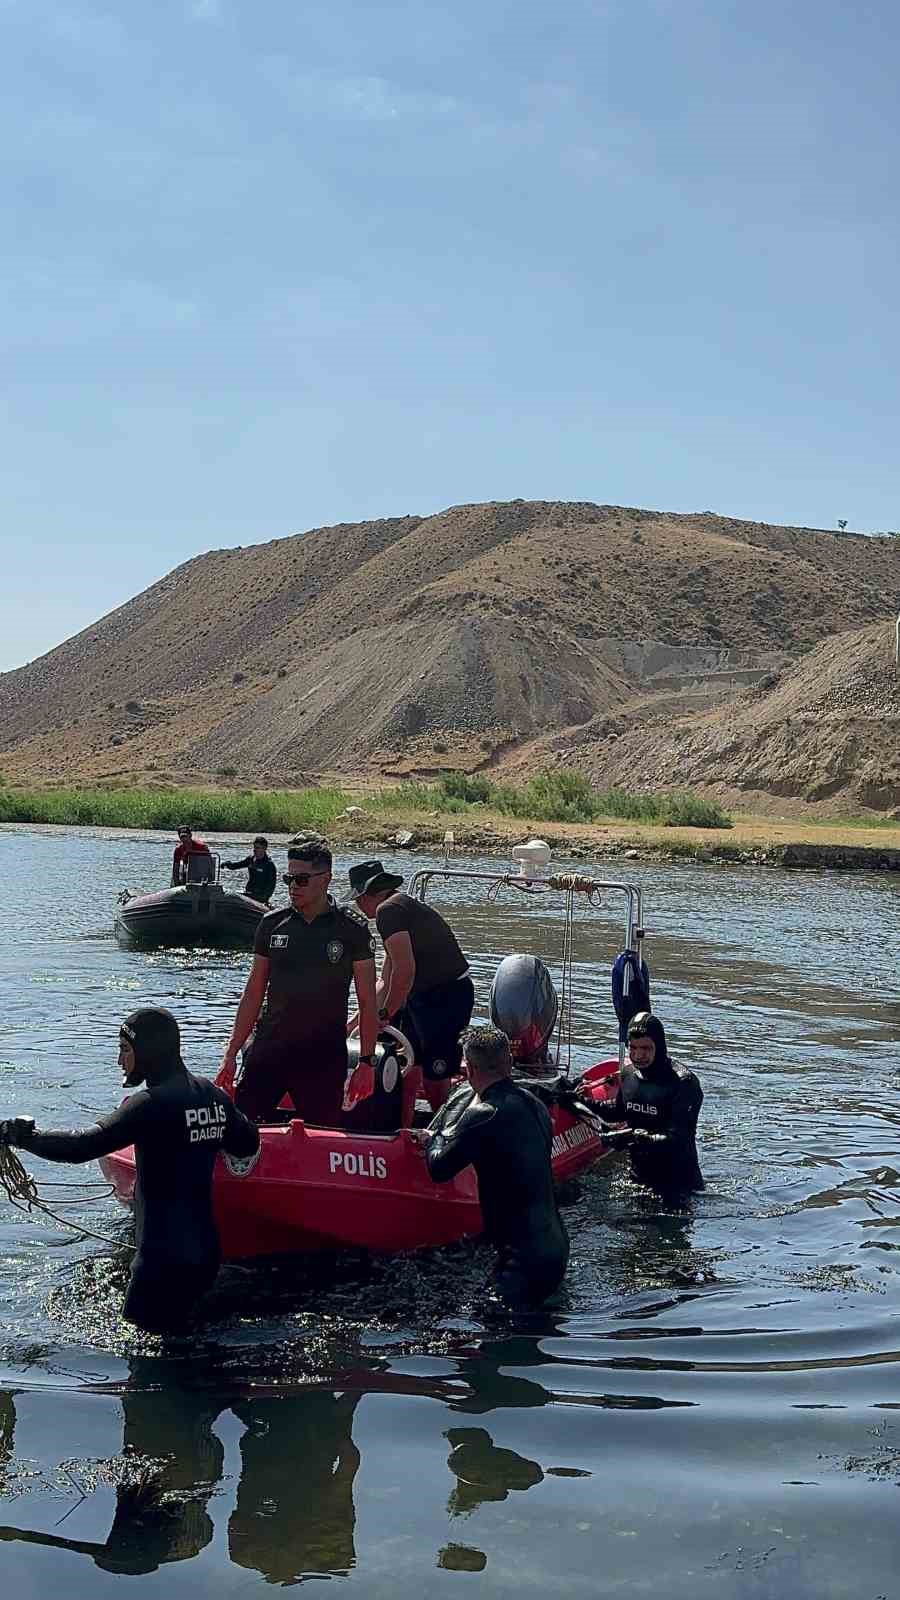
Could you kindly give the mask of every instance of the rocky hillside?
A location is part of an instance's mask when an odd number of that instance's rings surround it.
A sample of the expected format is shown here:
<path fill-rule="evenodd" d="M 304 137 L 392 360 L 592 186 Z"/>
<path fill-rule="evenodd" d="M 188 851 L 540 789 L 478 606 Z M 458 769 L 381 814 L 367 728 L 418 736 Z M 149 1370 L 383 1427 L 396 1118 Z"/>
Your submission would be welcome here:
<path fill-rule="evenodd" d="M 725 706 L 694 717 L 664 718 L 651 711 L 640 726 L 636 716 L 625 726 L 606 719 L 579 731 L 577 746 L 565 739 L 548 739 L 532 758 L 576 764 L 602 786 L 619 783 L 642 789 L 670 785 L 701 789 L 748 809 L 781 807 L 785 798 L 811 808 L 849 814 L 872 810 L 900 815 L 900 676 L 895 661 L 894 624 L 881 622 L 825 640 L 794 666 L 739 694 Z"/>
<path fill-rule="evenodd" d="M 708 515 L 686 516 L 587 504 L 514 502 L 457 507 L 429 518 L 407 517 L 331 528 L 197 558 L 47 655 L 0 678 L 0 770 L 12 781 L 159 775 L 296 783 L 319 771 L 395 772 L 529 760 L 553 743 L 552 755 L 612 770 L 611 750 L 635 723 L 709 714 L 831 636 L 895 614 L 900 588 L 900 541 L 771 526 Z"/>

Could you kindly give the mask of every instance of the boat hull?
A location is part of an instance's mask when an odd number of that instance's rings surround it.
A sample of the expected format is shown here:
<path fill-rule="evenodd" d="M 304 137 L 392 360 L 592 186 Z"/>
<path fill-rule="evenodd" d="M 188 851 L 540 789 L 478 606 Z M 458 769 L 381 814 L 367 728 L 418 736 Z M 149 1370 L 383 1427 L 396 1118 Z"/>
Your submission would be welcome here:
<path fill-rule="evenodd" d="M 130 899 L 118 906 L 115 922 L 115 933 L 120 942 L 129 945 L 152 945 L 203 946 L 232 945 L 251 947 L 260 921 L 266 913 L 266 907 L 243 895 L 224 891 L 218 884 L 195 884 Z"/>
<path fill-rule="evenodd" d="M 474 1170 L 468 1168 L 447 1184 L 435 1185 L 429 1177 L 422 1153 L 406 1130 L 382 1136 L 311 1127 L 295 1119 L 286 1125 L 262 1127 L 259 1154 L 248 1164 L 220 1157 L 213 1181 L 214 1208 L 224 1260 L 289 1253 L 341 1249 L 356 1249 L 391 1254 L 449 1244 L 483 1231 Z M 554 1105 L 553 1173 L 558 1183 L 572 1178 L 607 1155 L 595 1124 Z M 100 1166 L 122 1203 L 131 1204 L 135 1179 L 134 1153 L 132 1147 L 101 1159 Z M 616 1093 L 618 1062 L 601 1063 L 588 1074 L 594 1099 L 604 1101 Z"/>

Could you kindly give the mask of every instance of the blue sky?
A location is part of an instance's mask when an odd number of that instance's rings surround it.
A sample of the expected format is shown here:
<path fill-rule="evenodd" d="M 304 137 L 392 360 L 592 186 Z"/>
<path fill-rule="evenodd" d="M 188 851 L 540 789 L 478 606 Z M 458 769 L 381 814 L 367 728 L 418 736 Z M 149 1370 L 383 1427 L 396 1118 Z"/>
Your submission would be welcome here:
<path fill-rule="evenodd" d="M 457 0 L 0 0 L 2 219 L 0 338 L 6 406 L 0 424 L 4 583 L 0 670 L 33 658 L 200 550 L 269 539 L 325 523 L 439 509 L 463 501 L 520 497 L 583 499 L 831 526 L 839 516 L 863 530 L 900 527 L 898 252 L 899 6 L 884 0 Z"/>

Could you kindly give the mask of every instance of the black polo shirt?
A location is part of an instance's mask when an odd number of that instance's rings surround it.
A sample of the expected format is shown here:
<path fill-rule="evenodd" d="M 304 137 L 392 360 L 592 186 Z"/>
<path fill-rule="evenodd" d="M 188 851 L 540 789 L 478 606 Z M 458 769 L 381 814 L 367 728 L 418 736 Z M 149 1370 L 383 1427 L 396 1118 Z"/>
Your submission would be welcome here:
<path fill-rule="evenodd" d="M 293 1044 L 332 1044 L 345 1039 L 349 993 L 355 964 L 374 959 L 375 944 L 365 918 L 348 908 L 339 908 L 330 898 L 327 910 L 308 923 L 302 915 L 290 908 L 273 911 L 262 918 L 257 931 L 254 950 L 269 961 L 269 977 L 264 1010 L 257 1031 L 257 1038 Z"/>

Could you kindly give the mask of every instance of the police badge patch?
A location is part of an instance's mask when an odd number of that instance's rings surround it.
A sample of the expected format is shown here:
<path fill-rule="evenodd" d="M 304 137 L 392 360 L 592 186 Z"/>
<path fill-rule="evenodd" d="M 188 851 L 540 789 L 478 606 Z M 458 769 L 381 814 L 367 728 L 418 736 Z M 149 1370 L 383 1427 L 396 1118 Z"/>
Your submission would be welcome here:
<path fill-rule="evenodd" d="M 326 953 L 329 960 L 332 964 L 337 964 L 340 960 L 344 951 L 344 946 L 342 942 L 338 940 L 333 940 L 328 942 L 326 949 Z"/>
<path fill-rule="evenodd" d="M 222 1158 L 226 1168 L 231 1175 L 238 1178 L 246 1176 L 254 1169 L 260 1157 L 262 1145 L 250 1157 L 236 1157 L 223 1152 Z"/>

